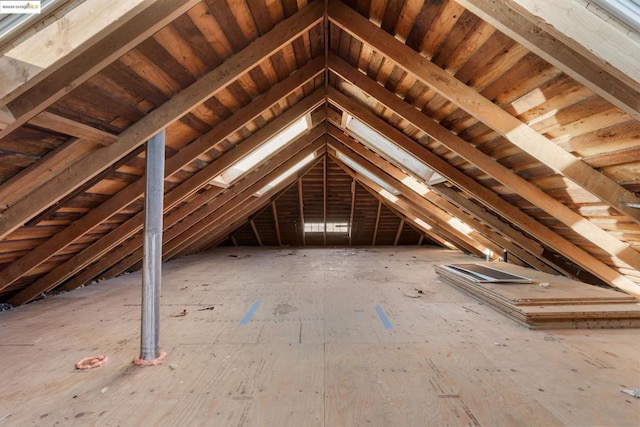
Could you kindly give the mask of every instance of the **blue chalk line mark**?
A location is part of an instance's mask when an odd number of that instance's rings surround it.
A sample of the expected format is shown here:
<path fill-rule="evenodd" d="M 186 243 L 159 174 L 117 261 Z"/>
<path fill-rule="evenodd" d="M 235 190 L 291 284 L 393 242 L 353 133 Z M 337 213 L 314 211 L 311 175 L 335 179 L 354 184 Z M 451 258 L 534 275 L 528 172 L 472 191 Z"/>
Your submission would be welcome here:
<path fill-rule="evenodd" d="M 255 301 L 247 313 L 241 321 L 239 325 L 243 325 L 247 324 L 259 307 L 261 303 L 261 301 L 257 300 L 259 301 Z"/>
<path fill-rule="evenodd" d="M 375 309 L 381 321 L 386 329 L 392 329 L 392 325 L 388 318 L 384 312 L 380 305 L 376 305 Z"/>

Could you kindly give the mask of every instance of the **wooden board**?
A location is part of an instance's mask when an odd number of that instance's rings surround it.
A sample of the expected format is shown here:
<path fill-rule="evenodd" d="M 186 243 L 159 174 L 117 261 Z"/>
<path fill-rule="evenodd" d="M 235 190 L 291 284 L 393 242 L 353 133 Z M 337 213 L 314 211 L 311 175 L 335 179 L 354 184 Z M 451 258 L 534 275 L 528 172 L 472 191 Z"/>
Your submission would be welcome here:
<path fill-rule="evenodd" d="M 161 347 L 169 353 L 164 365 L 152 368 L 134 368 L 130 362 L 139 349 L 140 292 L 141 276 L 136 272 L 0 313 L 0 358 L 5 368 L 0 386 L 0 425 L 126 425 L 315 426 L 362 425 L 382 426 L 467 425 L 639 425 L 636 402 L 618 391 L 621 386 L 633 387 L 639 377 L 636 331 L 531 331 L 505 319 L 501 314 L 437 279 L 433 265 L 454 262 L 471 262 L 475 259 L 451 251 L 416 247 L 255 249 L 228 247 L 164 264 L 161 306 Z M 100 369 L 78 372 L 72 366 L 82 357 L 104 353 L 110 360 Z M 257 300 L 261 304 L 245 324 L 240 323 Z M 378 305 L 392 326 L 386 328 L 375 310 Z M 419 298 L 407 298 L 417 289 L 423 290 Z M 185 308 L 187 316 L 177 316 Z"/>
<path fill-rule="evenodd" d="M 593 328 L 640 328 L 640 305 L 635 298 L 613 291 L 527 269 L 502 263 L 498 265 L 506 271 L 517 270 L 520 274 L 548 281 L 529 284 L 511 283 L 495 283 L 477 282 L 443 265 L 435 266 L 436 273 L 448 283 L 468 294 L 490 305 L 506 316 L 532 329 Z"/>

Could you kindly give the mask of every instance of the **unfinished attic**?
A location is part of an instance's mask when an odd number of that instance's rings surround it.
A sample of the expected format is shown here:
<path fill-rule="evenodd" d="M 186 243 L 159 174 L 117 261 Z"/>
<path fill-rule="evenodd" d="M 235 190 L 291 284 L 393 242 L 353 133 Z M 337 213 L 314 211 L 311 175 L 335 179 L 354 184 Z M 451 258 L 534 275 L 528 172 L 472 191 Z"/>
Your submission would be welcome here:
<path fill-rule="evenodd" d="M 640 304 L 640 6 L 636 0 L 112 0 L 0 1 L 0 361 L 5 368 L 0 386 L 0 425 L 432 426 L 449 425 L 640 425 Z M 159 364 L 144 369 L 132 364 L 134 360 Z"/>

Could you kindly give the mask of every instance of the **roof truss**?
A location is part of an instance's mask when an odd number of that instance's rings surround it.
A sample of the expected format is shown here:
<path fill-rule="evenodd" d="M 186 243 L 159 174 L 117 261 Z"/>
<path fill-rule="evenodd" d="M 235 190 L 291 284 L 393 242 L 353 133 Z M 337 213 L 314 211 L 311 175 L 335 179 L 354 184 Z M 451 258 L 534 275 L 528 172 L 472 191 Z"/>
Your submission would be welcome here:
<path fill-rule="evenodd" d="M 166 180 L 172 183 L 165 196 L 164 260 L 219 244 L 248 221 L 257 242 L 263 246 L 266 237 L 254 215 L 270 208 L 277 242 L 283 243 L 283 205 L 275 203 L 290 187 L 299 192 L 295 212 L 300 241 L 305 244 L 304 220 L 311 207 L 304 204 L 305 186 L 300 179 L 317 164 L 322 164 L 320 215 L 325 224 L 332 219 L 329 205 L 342 196 L 349 228 L 348 245 L 357 209 L 357 188 L 362 185 L 378 202 L 372 215 L 372 245 L 379 237 L 383 204 L 400 217 L 392 241 L 398 244 L 407 223 L 435 243 L 481 256 L 488 250 L 499 255 L 505 248 L 512 254 L 511 261 L 546 271 L 574 275 L 571 263 L 610 285 L 640 295 L 636 271 L 640 270 L 640 254 L 624 235 L 585 218 L 579 208 L 561 201 L 553 192 L 493 155 L 487 146 L 493 143 L 522 157 L 527 156 L 556 173 L 547 179 L 566 179 L 592 195 L 633 228 L 640 224 L 639 198 L 609 175 L 577 156 L 517 117 L 413 48 L 409 30 L 391 28 L 388 15 L 379 26 L 339 0 L 329 0 L 328 5 L 315 1 L 270 26 L 266 14 L 256 15 L 255 37 L 250 44 L 230 43 L 233 54 L 208 71 L 204 63 L 190 65 L 203 73 L 117 135 L 46 110 L 114 61 L 181 16 L 197 21 L 197 14 L 209 7 L 204 2 L 184 1 L 170 9 L 165 2 L 144 2 L 123 15 L 122 22 L 88 42 L 81 52 L 59 56 L 56 66 L 7 87 L 2 99 L 5 127 L 0 132 L 0 142 L 27 127 L 63 135 L 67 140 L 0 186 L 0 238 L 10 241 L 28 224 L 37 226 L 87 190 L 123 171 L 143 155 L 143 143 L 159 131 L 196 123 L 201 110 L 222 111 L 223 119 L 167 151 Z M 143 214 L 137 209 L 144 191 L 144 177 L 131 180 L 77 220 L 67 224 L 0 269 L 0 291 L 11 292 L 11 303 L 22 304 L 55 289 L 71 290 L 97 278 L 112 277 L 140 264 Z M 477 13 L 497 10 L 490 22 L 571 76 L 583 70 L 578 79 L 637 119 L 637 87 L 618 73 L 561 42 L 549 51 L 550 33 L 540 32 L 523 40 L 536 26 L 524 11 L 473 0 L 458 1 Z M 211 186 L 211 179 L 299 117 L 309 114 L 314 127 L 226 188 Z M 357 118 L 424 163 L 447 181 L 432 185 L 396 163 L 388 153 L 375 153 L 355 140 L 343 123 L 347 114 Z M 449 115 L 436 119 L 417 108 L 409 87 L 404 89 L 405 100 L 398 93 L 407 80 L 425 88 L 418 97 L 438 96 Z M 311 43 L 312 35 L 324 42 L 322 51 L 298 62 L 294 71 L 285 73 L 279 55 Z M 256 198 L 256 193 L 310 153 L 318 156 L 311 164 Z M 344 196 L 331 193 L 330 168 L 338 166 L 349 178 Z M 249 89 L 247 80 L 273 66 L 275 83 Z M 502 137 L 498 140 L 471 143 L 473 128 L 477 123 Z M 244 90 L 249 101 L 225 115 L 222 102 Z M 376 74 L 355 59 L 358 49 L 380 64 Z M 493 189 L 498 185 L 517 195 L 526 209 L 515 206 Z M 464 115 L 467 131 L 456 134 L 447 124 Z M 155 37 L 168 43 L 178 30 L 170 29 Z M 231 22 L 219 24 L 240 37 L 242 30 Z M 344 154 L 367 173 L 357 172 L 341 159 Z M 429 191 L 419 192 L 407 180 L 419 180 Z M 635 153 L 638 147 L 626 142 L 623 153 Z M 381 184 L 400 191 L 391 198 Z M 393 84 L 380 84 L 387 73 L 395 79 Z M 460 166 L 470 165 L 482 183 Z M 562 255 L 563 262 L 549 256 L 550 250 Z M 325 230 L 322 239 L 326 245 L 330 240 Z M 514 22 L 527 24 L 516 29 Z"/>

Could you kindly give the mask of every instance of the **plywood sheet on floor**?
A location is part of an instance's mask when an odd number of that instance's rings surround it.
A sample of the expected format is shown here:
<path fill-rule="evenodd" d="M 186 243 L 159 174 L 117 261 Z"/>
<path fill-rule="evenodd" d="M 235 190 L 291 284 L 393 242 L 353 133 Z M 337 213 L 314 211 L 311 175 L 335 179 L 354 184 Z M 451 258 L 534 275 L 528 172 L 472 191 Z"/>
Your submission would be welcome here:
<path fill-rule="evenodd" d="M 552 425 L 640 425 L 640 401 L 618 392 L 620 387 L 640 386 L 637 330 L 530 331 L 436 278 L 434 264 L 475 261 L 456 252 L 427 248 L 368 248 L 269 249 L 225 248 L 171 262 L 164 267 L 161 309 L 161 345 L 169 354 L 164 366 L 140 369 L 130 365 L 139 348 L 140 274 L 130 274 L 0 314 L 0 360 L 5 367 L 0 385 L 0 425 L 131 425 L 299 426 Z M 109 355 L 109 362 L 101 368 L 84 372 L 74 371 L 73 364 L 81 358 L 98 354 Z"/>

